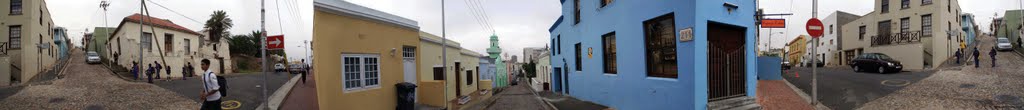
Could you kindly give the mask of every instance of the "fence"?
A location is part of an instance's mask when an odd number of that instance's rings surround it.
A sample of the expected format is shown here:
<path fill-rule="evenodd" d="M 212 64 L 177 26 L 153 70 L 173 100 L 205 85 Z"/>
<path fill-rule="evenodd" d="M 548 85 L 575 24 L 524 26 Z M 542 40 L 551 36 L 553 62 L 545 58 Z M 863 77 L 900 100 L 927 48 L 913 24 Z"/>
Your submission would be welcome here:
<path fill-rule="evenodd" d="M 911 31 L 909 32 L 904 32 L 892 34 L 893 33 L 878 35 L 880 36 L 874 36 L 874 37 L 871 41 L 872 46 L 878 46 L 897 45 L 914 43 L 918 43 L 921 41 L 922 33 L 921 31 Z"/>

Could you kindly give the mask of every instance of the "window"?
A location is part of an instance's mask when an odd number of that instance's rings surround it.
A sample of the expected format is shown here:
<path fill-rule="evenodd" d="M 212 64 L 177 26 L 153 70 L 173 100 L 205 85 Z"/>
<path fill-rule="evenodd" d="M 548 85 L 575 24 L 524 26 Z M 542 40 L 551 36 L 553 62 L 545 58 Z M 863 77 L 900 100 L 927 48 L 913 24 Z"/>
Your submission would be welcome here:
<path fill-rule="evenodd" d="M 172 48 L 174 47 L 173 42 L 173 34 L 167 33 L 165 33 L 165 39 L 163 48 L 164 46 L 165 48 L 165 53 L 172 53 L 174 49 Z"/>
<path fill-rule="evenodd" d="M 416 49 L 415 47 L 407 46 L 403 46 L 402 52 L 403 52 L 402 54 L 403 58 L 410 59 L 414 59 L 415 57 L 415 49 Z"/>
<path fill-rule="evenodd" d="M 554 48 L 555 42 L 556 44 L 555 39 L 551 39 L 551 43 L 549 44 L 553 47 L 549 49 L 552 49 L 549 51 L 552 51 L 548 53 L 553 56 L 553 55 L 557 55 L 555 54 L 557 51 L 556 52 L 556 48 Z"/>
<path fill-rule="evenodd" d="M 9 39 L 8 39 L 10 43 L 9 49 L 20 49 L 21 47 L 21 38 L 22 32 L 21 25 L 12 25 L 14 26 L 9 26 Z M 20 3 L 20 0 L 19 1 Z"/>
<path fill-rule="evenodd" d="M 910 0 L 901 0 L 901 7 L 902 9 L 906 9 L 910 8 Z"/>
<path fill-rule="evenodd" d="M 365 89 L 372 87 L 379 87 L 380 80 L 379 77 L 380 75 L 378 62 L 379 60 L 379 55 L 361 54 L 342 54 L 342 60 L 343 64 L 341 67 L 344 86 L 345 91 Z"/>
<path fill-rule="evenodd" d="M 22 0 L 11 0 L 10 3 L 10 15 L 21 15 L 22 13 Z"/>
<path fill-rule="evenodd" d="M 833 34 L 834 32 L 834 25 L 831 25 L 830 23 L 829 28 L 829 34 Z"/>
<path fill-rule="evenodd" d="M 881 13 L 888 13 L 889 11 L 889 0 L 881 0 Z"/>
<path fill-rule="evenodd" d="M 933 3 L 932 0 L 922 0 L 922 5 L 928 5 Z"/>
<path fill-rule="evenodd" d="M 557 38 L 556 37 L 557 41 L 556 43 L 557 45 L 557 53 L 560 54 L 561 54 L 561 42 L 560 38 L 561 39 L 560 35 L 556 36 Z"/>
<path fill-rule="evenodd" d="M 581 60 L 582 60 L 581 43 L 576 43 L 575 46 L 575 63 L 576 65 L 575 70 L 578 71 L 582 71 Z"/>
<path fill-rule="evenodd" d="M 40 45 L 44 42 L 42 42 L 43 37 L 40 33 L 40 35 L 38 35 L 38 39 L 36 40 L 39 42 L 34 45 Z M 42 54 L 40 53 L 42 53 L 42 49 L 38 47 L 42 47 L 40 46 L 36 46 L 37 52 L 38 53 Z"/>
<path fill-rule="evenodd" d="M 600 3 L 601 7 L 604 7 L 608 5 L 612 2 L 614 1 L 612 0 L 600 0 L 601 2 Z"/>
<path fill-rule="evenodd" d="M 439 65 L 435 65 L 437 66 L 433 67 L 433 79 L 436 80 L 445 80 L 444 74 L 444 70 L 443 70 L 444 68 Z"/>
<path fill-rule="evenodd" d="M 908 33 L 910 28 L 910 18 L 908 17 L 904 17 L 906 18 L 901 18 L 900 22 L 901 24 L 900 23 L 901 27 L 900 25 L 901 29 L 900 32 L 901 34 Z"/>
<path fill-rule="evenodd" d="M 648 76 L 659 77 L 666 77 L 673 78 L 677 77 L 676 46 L 675 39 L 674 41 L 675 32 L 674 17 L 672 12 L 643 22 L 644 26 L 646 65 L 646 71 Z"/>
<path fill-rule="evenodd" d="M 615 32 L 611 32 L 602 36 L 603 58 L 602 60 L 604 61 L 603 67 L 604 73 L 615 74 L 617 73 L 617 60 L 615 40 Z"/>
<path fill-rule="evenodd" d="M 184 44 L 184 49 L 185 55 L 189 55 L 191 52 L 191 44 L 190 39 L 185 39 L 183 40 Z"/>
<path fill-rule="evenodd" d="M 579 24 L 581 20 L 580 10 L 580 6 L 579 4 L 580 0 L 574 0 L 574 22 L 575 24 Z"/>
<path fill-rule="evenodd" d="M 860 26 L 859 29 L 859 40 L 863 40 L 866 34 L 866 26 Z"/>
<path fill-rule="evenodd" d="M 43 12 L 41 8 L 39 11 L 38 21 L 40 22 L 38 22 L 40 26 L 43 26 L 43 21 L 42 20 Z"/>
<path fill-rule="evenodd" d="M 927 15 L 922 15 L 921 19 L 922 25 L 921 23 L 922 29 L 922 37 L 931 37 L 932 35 L 932 19 L 931 14 L 925 14 Z"/>
<path fill-rule="evenodd" d="M 947 11 L 950 12 L 951 12 L 951 3 L 952 5 L 951 0 L 947 0 L 946 5 L 947 3 Z"/>
<path fill-rule="evenodd" d="M 473 70 L 469 70 L 466 72 L 467 76 L 466 74 L 467 85 L 472 85 L 474 81 L 473 78 L 474 78 L 473 75 Z"/>
<path fill-rule="evenodd" d="M 152 50 L 151 41 L 152 33 L 144 32 L 142 38 L 141 37 L 141 42 L 143 46 L 142 48 L 143 48 L 147 50 L 147 52 L 151 52 Z"/>

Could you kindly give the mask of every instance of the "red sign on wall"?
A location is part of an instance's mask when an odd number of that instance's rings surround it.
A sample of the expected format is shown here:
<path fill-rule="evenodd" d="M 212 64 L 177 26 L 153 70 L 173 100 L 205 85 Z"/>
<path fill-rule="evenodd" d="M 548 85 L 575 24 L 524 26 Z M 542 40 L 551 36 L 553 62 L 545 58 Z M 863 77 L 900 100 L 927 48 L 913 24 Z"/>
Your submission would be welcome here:
<path fill-rule="evenodd" d="M 283 49 L 284 47 L 284 40 L 283 35 L 276 35 L 274 36 L 268 36 L 266 39 L 267 45 L 267 49 L 270 50 L 276 50 Z"/>
<path fill-rule="evenodd" d="M 786 23 L 785 19 L 765 19 L 761 20 L 761 28 L 786 28 Z"/>

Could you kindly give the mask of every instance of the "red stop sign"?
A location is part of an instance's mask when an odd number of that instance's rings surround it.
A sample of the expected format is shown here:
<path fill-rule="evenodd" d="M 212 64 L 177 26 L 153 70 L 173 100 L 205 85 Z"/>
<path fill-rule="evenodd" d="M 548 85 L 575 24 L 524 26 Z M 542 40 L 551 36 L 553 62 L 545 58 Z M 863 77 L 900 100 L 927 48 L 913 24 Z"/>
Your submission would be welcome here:
<path fill-rule="evenodd" d="M 812 19 L 808 20 L 805 27 L 808 34 L 814 38 L 818 38 L 818 37 L 822 36 L 823 32 L 824 31 L 822 22 L 819 19 L 815 18 L 810 18 Z"/>

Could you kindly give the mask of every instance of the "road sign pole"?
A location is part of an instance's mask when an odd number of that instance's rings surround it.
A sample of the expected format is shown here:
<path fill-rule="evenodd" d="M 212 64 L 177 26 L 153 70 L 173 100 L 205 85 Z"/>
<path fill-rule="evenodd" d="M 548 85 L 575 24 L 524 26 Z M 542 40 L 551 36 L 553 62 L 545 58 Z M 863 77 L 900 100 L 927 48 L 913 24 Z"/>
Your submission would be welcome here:
<path fill-rule="evenodd" d="M 258 39 L 261 41 L 260 52 L 262 62 L 261 67 L 261 72 L 263 75 L 263 79 L 262 83 L 264 83 L 260 86 L 262 89 L 262 93 L 264 105 L 263 107 L 267 109 L 270 109 L 268 104 L 269 98 L 267 94 L 267 85 L 268 75 L 266 72 L 269 66 L 268 66 L 266 53 L 267 45 L 267 40 L 266 38 L 267 32 L 265 28 L 265 0 L 261 0 L 261 7 L 260 11 L 261 15 L 261 34 Z"/>
<path fill-rule="evenodd" d="M 812 105 L 818 105 L 817 96 L 817 87 L 818 89 L 817 82 L 817 71 L 816 73 L 817 65 L 817 47 L 819 43 L 819 37 L 814 37 L 815 43 L 813 44 L 812 53 L 816 54 L 812 56 L 812 63 L 814 63 L 812 67 Z M 813 18 L 817 19 L 818 0 L 813 0 L 812 8 L 812 14 Z"/>

